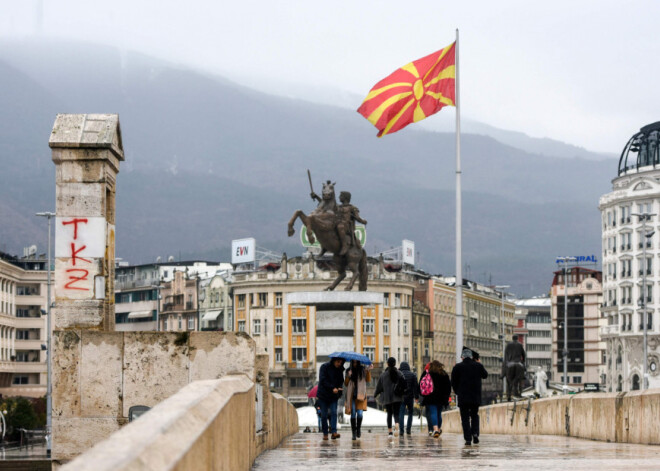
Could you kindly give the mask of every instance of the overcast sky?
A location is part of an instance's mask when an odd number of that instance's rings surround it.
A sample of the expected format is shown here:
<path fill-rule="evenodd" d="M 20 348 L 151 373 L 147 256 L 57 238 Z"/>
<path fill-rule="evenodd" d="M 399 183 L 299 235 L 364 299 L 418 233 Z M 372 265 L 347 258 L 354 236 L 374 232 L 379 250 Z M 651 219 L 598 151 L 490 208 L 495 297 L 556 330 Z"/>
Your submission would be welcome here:
<path fill-rule="evenodd" d="M 502 128 L 521 131 L 535 137 L 550 137 L 598 151 L 619 153 L 630 136 L 645 124 L 660 120 L 660 88 L 656 84 L 660 76 L 659 1 L 451 1 L 299 1 L 115 0 L 108 2 L 84 0 L 0 0 L 0 39 L 29 37 L 39 31 L 45 36 L 92 41 L 144 52 L 164 59 L 221 74 L 259 89 L 308 99 L 316 95 L 320 102 L 334 101 L 357 108 L 362 98 L 375 83 L 398 67 L 454 42 L 456 28 L 460 28 L 460 49 L 462 116 Z M 440 111 L 453 117 L 452 108 Z"/>

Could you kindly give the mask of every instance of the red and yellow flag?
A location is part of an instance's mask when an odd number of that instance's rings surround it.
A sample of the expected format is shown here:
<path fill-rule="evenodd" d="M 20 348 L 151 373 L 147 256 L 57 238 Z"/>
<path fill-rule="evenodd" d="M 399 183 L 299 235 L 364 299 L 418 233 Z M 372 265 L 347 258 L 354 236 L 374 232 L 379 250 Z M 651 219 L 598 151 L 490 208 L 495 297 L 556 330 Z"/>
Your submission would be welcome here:
<path fill-rule="evenodd" d="M 373 87 L 357 111 L 361 114 L 379 130 L 378 137 L 398 131 L 411 123 L 419 121 L 437 112 L 445 106 L 455 106 L 455 42 L 443 49 L 408 64 L 398 69 Z"/>

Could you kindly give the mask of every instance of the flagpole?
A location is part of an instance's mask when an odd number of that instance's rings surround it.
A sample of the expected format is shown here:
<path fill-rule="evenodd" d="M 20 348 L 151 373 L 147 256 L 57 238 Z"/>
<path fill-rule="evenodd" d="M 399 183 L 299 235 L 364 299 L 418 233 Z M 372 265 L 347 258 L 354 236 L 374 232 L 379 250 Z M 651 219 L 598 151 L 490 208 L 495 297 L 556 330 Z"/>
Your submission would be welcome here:
<path fill-rule="evenodd" d="M 459 86 L 460 82 L 459 77 L 459 31 L 457 27 L 456 31 L 455 54 L 455 87 L 456 121 L 456 281 L 455 285 L 456 291 L 456 363 L 460 362 L 463 345 L 464 318 L 463 311 L 462 244 L 462 206 L 461 183 L 460 133 L 460 105 Z"/>

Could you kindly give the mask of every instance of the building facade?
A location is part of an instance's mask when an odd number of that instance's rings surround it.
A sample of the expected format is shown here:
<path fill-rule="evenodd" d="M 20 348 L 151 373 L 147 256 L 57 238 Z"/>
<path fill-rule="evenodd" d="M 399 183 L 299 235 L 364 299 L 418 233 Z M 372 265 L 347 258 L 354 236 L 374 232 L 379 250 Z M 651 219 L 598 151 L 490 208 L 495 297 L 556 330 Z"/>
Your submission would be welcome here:
<path fill-rule="evenodd" d="M 430 311 L 429 307 L 417 299 L 414 299 L 412 311 L 413 317 L 413 355 L 412 364 L 414 365 L 413 369 L 419 378 L 425 365 L 429 363 L 432 359 L 434 335 L 432 327 Z M 427 280 L 421 280 L 423 283 Z"/>
<path fill-rule="evenodd" d="M 631 138 L 624 148 L 619 163 L 618 174 L 612 181 L 612 191 L 602 196 L 599 203 L 602 219 L 603 301 L 603 312 L 607 320 L 601 331 L 602 337 L 606 345 L 606 383 L 608 391 L 628 391 L 642 388 L 645 363 L 650 388 L 660 388 L 660 321 L 658 311 L 660 307 L 660 245 L 659 241 L 660 187 L 660 157 L 658 151 L 658 139 L 660 135 L 660 123 L 654 123 L 643 128 Z M 647 354 L 645 359 L 643 348 L 644 324 L 643 309 L 645 303 L 647 312 L 646 322 L 648 342 Z"/>
<path fill-rule="evenodd" d="M 567 384 L 576 387 L 583 387 L 584 383 L 601 383 L 603 379 L 605 345 L 600 338 L 600 329 L 606 321 L 601 316 L 600 306 L 602 299 L 601 271 L 580 267 L 569 267 L 566 271 L 566 280 L 563 270 L 555 272 L 551 291 L 553 341 L 553 378 L 559 382 L 563 382 L 563 361 L 564 341 L 564 309 L 565 303 L 564 296 L 568 296 L 567 328 L 568 328 Z"/>
<path fill-rule="evenodd" d="M 156 331 L 159 308 L 159 296 L 161 277 L 161 267 L 156 264 L 134 266 L 118 266 L 115 270 L 115 331 Z"/>
<path fill-rule="evenodd" d="M 0 253 L 0 394 L 8 396 L 40 397 L 46 395 L 47 379 L 46 351 L 47 339 L 47 319 L 45 315 L 47 308 L 47 261 L 44 256 L 28 255 L 22 258 L 14 257 Z"/>
<path fill-rule="evenodd" d="M 519 335 L 519 340 L 523 345 L 527 354 L 526 365 L 529 373 L 534 373 L 541 369 L 545 372 L 549 379 L 553 379 L 552 374 L 553 355 L 552 350 L 553 340 L 551 311 L 552 307 L 551 298 L 547 297 L 523 299 L 516 301 L 516 318 L 519 322 L 513 333 Z"/>
<path fill-rule="evenodd" d="M 202 330 L 230 331 L 233 330 L 233 301 L 231 293 L 230 280 L 230 275 L 226 272 L 221 272 L 211 277 L 201 279 L 199 283 L 199 307 Z"/>
<path fill-rule="evenodd" d="M 200 321 L 198 301 L 198 290 L 199 278 L 196 277 L 190 278 L 186 272 L 182 271 L 175 271 L 173 279 L 162 284 L 159 314 L 158 319 L 158 330 L 162 331 L 179 332 L 200 330 Z"/>
<path fill-rule="evenodd" d="M 307 403 L 307 390 L 317 381 L 316 370 L 317 345 L 324 339 L 316 336 L 316 313 L 314 307 L 287 303 L 287 294 L 308 291 L 321 292 L 338 275 L 326 261 L 316 261 L 310 257 L 298 257 L 290 259 L 284 257 L 280 264 L 270 264 L 261 270 L 234 273 L 232 285 L 235 316 L 233 329 L 251 334 L 258 346 L 270 355 L 270 387 L 293 402 Z M 413 325 L 412 302 L 416 280 L 415 275 L 385 268 L 382 262 L 370 258 L 368 262 L 369 278 L 369 292 L 382 292 L 382 303 L 356 307 L 353 314 L 352 349 L 368 356 L 374 363 L 372 382 L 368 386 L 368 395 L 372 395 L 376 382 L 388 358 L 393 355 L 398 362 L 407 361 L 413 364 Z M 337 291 L 344 288 L 345 282 L 338 286 Z"/>
<path fill-rule="evenodd" d="M 513 335 L 515 304 L 505 299 L 502 303 L 503 294 L 492 288 L 464 279 L 463 300 L 464 328 L 463 345 L 478 351 L 482 363 L 489 373 L 489 377 L 483 381 L 482 398 L 485 403 L 491 402 L 501 395 L 504 387 L 501 378 L 503 350 L 502 330 L 506 341 L 510 341 Z M 456 362 L 456 300 L 455 277 L 433 277 L 428 285 L 427 298 L 432 308 L 434 323 L 434 350 L 433 359 L 438 359 L 450 372 Z"/>

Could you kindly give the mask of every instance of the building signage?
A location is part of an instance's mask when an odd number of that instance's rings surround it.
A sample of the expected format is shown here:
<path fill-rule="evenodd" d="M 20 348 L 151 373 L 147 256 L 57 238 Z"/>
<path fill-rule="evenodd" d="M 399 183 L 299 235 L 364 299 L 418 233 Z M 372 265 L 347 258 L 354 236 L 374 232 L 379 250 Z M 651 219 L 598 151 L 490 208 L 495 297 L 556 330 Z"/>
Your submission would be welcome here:
<path fill-rule="evenodd" d="M 402 240 L 402 260 L 404 264 L 415 265 L 415 245 L 413 241 L 407 240 Z"/>
<path fill-rule="evenodd" d="M 572 257 L 567 261 L 578 264 L 581 263 L 593 263 L 593 264 L 597 263 L 597 259 L 595 255 L 590 255 L 592 256 L 578 256 Z M 556 259 L 556 263 L 558 264 L 563 262 L 565 257 L 561 257 Z"/>
<path fill-rule="evenodd" d="M 597 392 L 600 390 L 599 385 L 598 383 L 585 383 L 584 386 L 584 391 L 587 392 Z"/>
<path fill-rule="evenodd" d="M 307 227 L 303 225 L 300 232 L 301 242 L 304 247 L 315 247 L 320 248 L 320 242 L 316 238 L 314 244 L 310 243 L 308 238 Z M 360 226 L 356 225 L 355 230 L 355 235 L 357 239 L 360 243 L 363 249 L 366 243 L 366 230 L 365 226 Z"/>
<path fill-rule="evenodd" d="M 256 243 L 254 238 L 248 238 L 246 239 L 232 240 L 232 264 L 237 264 L 253 262 L 255 261 L 256 249 Z"/>

